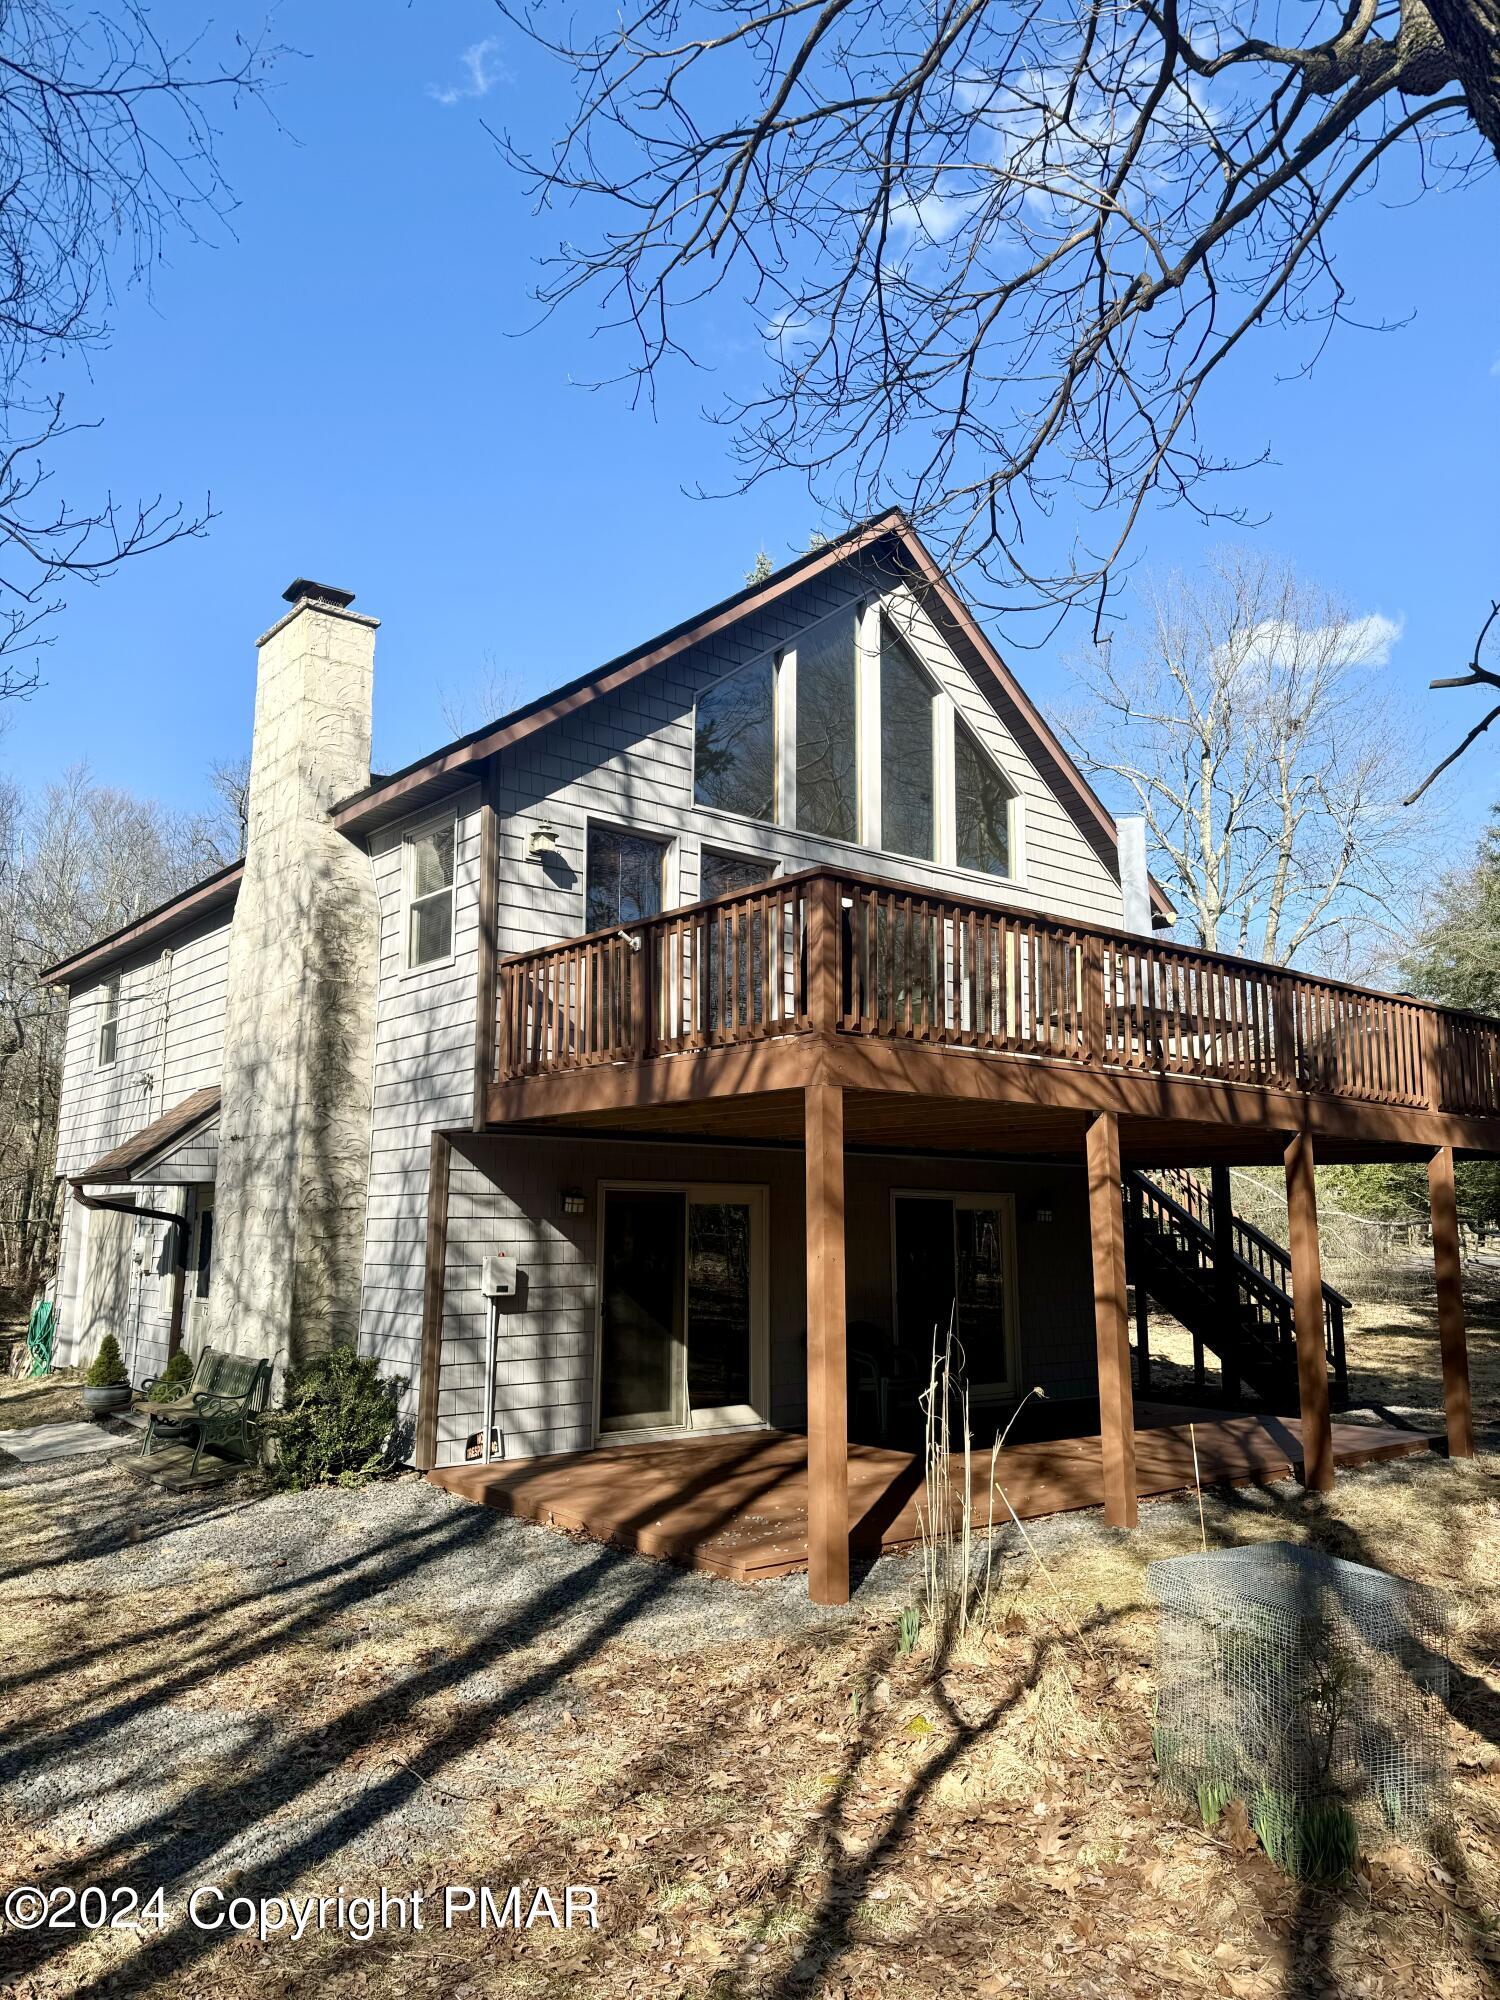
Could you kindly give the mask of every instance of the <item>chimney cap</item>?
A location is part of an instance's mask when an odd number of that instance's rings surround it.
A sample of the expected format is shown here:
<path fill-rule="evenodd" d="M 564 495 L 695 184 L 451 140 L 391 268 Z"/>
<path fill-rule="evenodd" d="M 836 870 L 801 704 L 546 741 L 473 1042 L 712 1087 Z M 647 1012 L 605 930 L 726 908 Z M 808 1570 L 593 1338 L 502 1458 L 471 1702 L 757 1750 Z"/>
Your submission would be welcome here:
<path fill-rule="evenodd" d="M 315 601 L 331 605 L 344 610 L 354 602 L 355 593 L 298 576 L 282 593 L 284 600 L 294 605 L 307 601 Z"/>

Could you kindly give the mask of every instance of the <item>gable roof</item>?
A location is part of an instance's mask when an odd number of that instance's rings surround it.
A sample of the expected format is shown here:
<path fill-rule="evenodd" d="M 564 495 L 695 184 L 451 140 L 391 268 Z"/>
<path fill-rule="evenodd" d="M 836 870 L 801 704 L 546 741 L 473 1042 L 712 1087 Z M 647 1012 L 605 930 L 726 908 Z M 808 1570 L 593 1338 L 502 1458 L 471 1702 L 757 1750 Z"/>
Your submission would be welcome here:
<path fill-rule="evenodd" d="M 331 817 L 339 830 L 356 839 L 393 816 L 404 815 L 473 782 L 482 763 L 662 665 L 729 626 L 770 606 L 822 573 L 862 553 L 890 561 L 894 578 L 907 583 L 1027 756 L 1058 797 L 1108 871 L 1118 879 L 1117 829 L 1113 818 L 902 513 L 892 509 L 807 552 L 772 573 L 600 667 L 507 713 L 337 803 Z M 1172 924 L 1176 913 L 1164 892 L 1152 881 L 1152 897 L 1157 926 Z"/>
<path fill-rule="evenodd" d="M 608 663 L 532 700 L 347 797 L 332 808 L 332 823 L 351 839 L 474 783 L 485 761 L 626 685 L 737 622 L 778 602 L 817 576 L 861 553 L 891 561 L 893 577 L 907 583 L 1034 766 L 1049 784 L 1107 871 L 1118 880 L 1117 829 L 1113 818 L 900 510 L 894 509 L 852 528 Z M 43 984 L 70 983 L 103 969 L 212 909 L 234 902 L 243 873 L 241 860 L 44 972 Z M 1153 878 L 1151 891 L 1156 927 L 1170 926 L 1177 912 Z"/>
<path fill-rule="evenodd" d="M 245 866 L 241 859 L 183 891 L 87 947 L 46 969 L 40 976 L 43 985 L 70 984 L 87 975 L 98 972 L 200 916 L 235 902 Z"/>
<path fill-rule="evenodd" d="M 99 1157 L 80 1173 L 69 1177 L 74 1184 L 130 1181 L 146 1168 L 218 1117 L 220 1106 L 220 1088 L 213 1085 L 194 1092 L 121 1143 Z"/>

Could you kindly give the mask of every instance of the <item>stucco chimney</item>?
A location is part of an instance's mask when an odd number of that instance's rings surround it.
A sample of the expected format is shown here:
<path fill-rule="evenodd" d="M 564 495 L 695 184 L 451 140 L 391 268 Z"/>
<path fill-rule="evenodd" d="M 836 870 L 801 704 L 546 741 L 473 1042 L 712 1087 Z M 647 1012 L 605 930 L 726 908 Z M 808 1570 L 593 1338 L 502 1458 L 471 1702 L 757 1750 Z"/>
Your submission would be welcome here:
<path fill-rule="evenodd" d="M 284 593 L 292 607 L 260 638 L 244 868 L 230 933 L 211 1316 L 214 1344 L 283 1361 L 356 1339 L 368 1168 L 378 921 L 370 857 L 332 829 L 329 806 L 369 782 L 375 619 L 352 611 L 353 593 L 299 579 Z"/>
<path fill-rule="evenodd" d="M 1117 822 L 1118 854 L 1123 910 L 1123 925 L 1126 932 L 1150 936 L 1153 928 L 1149 877 L 1146 854 L 1146 823 L 1142 816 L 1120 818 Z"/>

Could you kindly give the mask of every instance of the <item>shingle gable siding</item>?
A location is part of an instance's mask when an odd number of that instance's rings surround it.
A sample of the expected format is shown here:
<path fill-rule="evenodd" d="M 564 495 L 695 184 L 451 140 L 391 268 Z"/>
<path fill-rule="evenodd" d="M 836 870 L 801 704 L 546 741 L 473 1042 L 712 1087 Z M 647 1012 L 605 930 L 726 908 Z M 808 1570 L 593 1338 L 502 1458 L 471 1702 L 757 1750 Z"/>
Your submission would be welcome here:
<path fill-rule="evenodd" d="M 73 1176 L 193 1091 L 219 1083 L 222 1060 L 230 910 L 222 909 L 121 963 L 116 1062 L 99 1070 L 94 1061 L 106 975 L 87 978 L 70 989 L 59 1107 L 57 1174 Z M 85 1271 L 81 1270 L 82 1219 L 69 1192 L 60 1225 L 63 1260 L 59 1276 L 60 1360 L 68 1365 L 89 1358 L 103 1332 L 114 1331 L 137 1378 L 158 1372 L 165 1364 L 171 1317 L 168 1226 L 95 1213 L 88 1221 L 90 1244 Z M 193 1158 L 174 1154 L 172 1178 L 157 1185 L 112 1190 L 114 1195 L 150 1207 L 177 1208 L 183 1200 L 179 1180 L 211 1177 L 213 1142 L 202 1141 Z M 144 1267 L 133 1256 L 138 1226 L 146 1241 Z M 86 1274 L 88 1297 L 80 1296 L 79 1279 Z"/>

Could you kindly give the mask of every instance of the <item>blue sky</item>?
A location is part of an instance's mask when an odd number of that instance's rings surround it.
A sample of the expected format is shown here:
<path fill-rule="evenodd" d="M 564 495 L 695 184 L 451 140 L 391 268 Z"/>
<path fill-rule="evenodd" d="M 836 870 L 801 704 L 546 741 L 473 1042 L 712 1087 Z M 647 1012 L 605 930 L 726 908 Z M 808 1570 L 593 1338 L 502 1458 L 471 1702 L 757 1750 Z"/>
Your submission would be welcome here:
<path fill-rule="evenodd" d="M 246 747 L 253 691 L 254 643 L 296 573 L 347 586 L 383 621 L 377 667 L 375 763 L 389 770 L 449 736 L 441 697 L 495 665 L 525 696 L 571 676 L 737 587 L 761 544 L 779 558 L 802 545 L 818 517 L 794 481 L 721 503 L 686 498 L 683 488 L 729 482 L 724 436 L 701 418 L 714 378 L 671 378 L 653 419 L 619 392 L 575 387 L 609 366 L 582 310 L 526 337 L 528 288 L 560 225 L 535 218 L 496 156 L 480 120 L 540 130 L 565 108 L 558 82 L 483 0 L 423 0 L 422 6 L 346 2 L 285 9 L 276 31 L 305 53 L 285 65 L 273 122 L 251 108 L 228 119 L 223 156 L 240 201 L 234 236 L 207 250 L 177 241 L 151 290 L 122 296 L 113 341 L 75 392 L 75 413 L 105 420 L 70 445 L 66 474 L 75 491 L 162 492 L 219 510 L 209 537 L 139 562 L 72 602 L 44 664 L 47 686 L 7 715 L 0 764 L 34 778 L 86 757 L 99 777 L 186 807 L 204 802 L 206 765 Z M 1500 573 L 1495 473 L 1500 387 L 1495 246 L 1500 198 L 1494 178 L 1477 191 L 1355 211 L 1343 235 L 1341 272 L 1365 318 L 1417 316 L 1403 332 L 1339 337 L 1310 380 L 1278 379 L 1294 356 L 1274 339 L 1251 345 L 1217 405 L 1224 449 L 1271 447 L 1274 463 L 1242 479 L 1238 495 L 1269 520 L 1253 539 L 1295 556 L 1306 574 L 1403 627 L 1388 667 L 1394 699 L 1410 700 L 1438 751 L 1478 717 L 1467 697 L 1426 695 L 1431 675 L 1460 670 Z M 1458 841 L 1494 799 L 1500 739 L 1471 753 L 1449 783 Z M 1179 514 L 1148 517 L 1136 551 L 1155 567 L 1191 562 L 1218 537 Z M 1035 653 L 1006 649 L 1044 706 L 1069 700 L 1065 638 Z M 727 366 L 756 358 L 724 305 Z M 173 0 L 155 18 L 182 31 L 202 14 Z"/>

